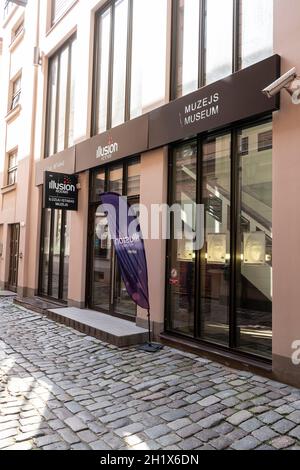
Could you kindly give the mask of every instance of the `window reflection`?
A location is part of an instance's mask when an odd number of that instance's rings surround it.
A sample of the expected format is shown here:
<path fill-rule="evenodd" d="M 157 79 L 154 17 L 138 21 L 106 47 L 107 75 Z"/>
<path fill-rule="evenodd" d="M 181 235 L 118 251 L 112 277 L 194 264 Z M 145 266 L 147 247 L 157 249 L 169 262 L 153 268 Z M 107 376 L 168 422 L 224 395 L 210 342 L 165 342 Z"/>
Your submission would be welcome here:
<path fill-rule="evenodd" d="M 237 285 L 237 344 L 241 349 L 268 357 L 271 355 L 272 345 L 272 150 L 271 146 L 272 138 L 272 124 L 268 123 L 257 127 L 247 128 L 240 132 L 239 137 L 240 143 L 243 138 L 248 137 L 249 145 L 248 152 L 240 155 L 240 217 L 248 220 L 248 225 L 241 224 L 239 232 L 239 244 L 240 250 Z M 269 136 L 268 144 L 263 149 L 261 145 L 262 136 Z"/>
<path fill-rule="evenodd" d="M 171 257 L 167 281 L 169 286 L 170 318 L 170 329 L 190 336 L 194 336 L 194 311 L 195 291 L 194 287 L 195 275 L 195 261 L 196 255 L 194 251 L 192 242 L 184 237 L 184 233 L 177 234 L 173 233 L 173 239 L 171 242 Z M 184 227 L 183 221 L 187 221 L 188 216 L 185 212 L 185 204 L 196 205 L 197 157 L 197 142 L 180 146 L 175 150 L 174 157 L 174 171 L 173 175 L 174 183 L 174 194 L 172 203 L 176 203 L 182 206 L 182 227 Z M 193 220 L 188 223 L 193 226 Z"/>
<path fill-rule="evenodd" d="M 125 118 L 125 107 L 126 73 L 127 43 L 127 29 L 128 7 L 128 0 L 118 0 L 115 5 L 115 13 L 114 26 L 115 30 L 114 37 L 114 62 L 113 67 L 114 71 L 113 78 L 112 105 L 112 127 L 116 126 L 123 123 Z"/>
<path fill-rule="evenodd" d="M 105 12 L 101 14 L 99 22 L 99 48 L 98 55 L 99 53 L 98 61 L 99 65 L 98 72 L 99 79 L 98 80 L 98 109 L 97 132 L 98 134 L 107 130 L 107 121 L 108 99 L 109 71 L 109 60 L 110 38 L 111 16 L 111 8 L 108 8 Z"/>
<path fill-rule="evenodd" d="M 211 83 L 231 74 L 233 70 L 232 62 L 233 56 L 233 0 L 207 0 L 206 5 L 206 65 L 205 84 Z"/>
<path fill-rule="evenodd" d="M 133 26 L 132 49 L 131 90 L 131 106 L 130 117 L 134 118 L 164 103 L 165 97 L 166 69 L 166 50 L 167 28 L 167 0 L 133 0 Z"/>
<path fill-rule="evenodd" d="M 241 50 L 240 65 L 242 69 L 268 57 L 273 54 L 273 0 L 240 0 L 240 27 L 241 31 L 240 44 Z"/>
<path fill-rule="evenodd" d="M 199 0 L 180 0 L 178 3 L 177 22 L 176 29 L 177 38 L 176 65 L 176 97 L 179 97 L 195 91 L 198 87 L 199 71 L 198 67 L 199 61 L 199 32 L 200 4 Z"/>
<path fill-rule="evenodd" d="M 231 200 L 231 135 L 224 135 L 208 141 L 203 145 L 203 189 L 202 200 L 205 205 L 205 245 L 201 257 L 201 274 L 200 278 L 201 308 L 201 336 L 205 339 L 227 345 L 229 340 L 229 286 L 230 264 L 230 222 Z"/>

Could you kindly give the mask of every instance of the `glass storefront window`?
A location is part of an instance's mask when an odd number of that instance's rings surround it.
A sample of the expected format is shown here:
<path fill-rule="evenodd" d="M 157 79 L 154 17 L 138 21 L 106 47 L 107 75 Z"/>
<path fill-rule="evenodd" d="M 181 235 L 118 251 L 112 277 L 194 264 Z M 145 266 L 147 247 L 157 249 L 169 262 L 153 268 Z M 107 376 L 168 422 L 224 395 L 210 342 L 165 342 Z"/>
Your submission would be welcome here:
<path fill-rule="evenodd" d="M 170 323 L 169 327 L 174 331 L 182 333 L 189 336 L 193 336 L 194 332 L 195 286 L 195 253 L 191 241 L 185 238 L 183 231 L 180 234 L 175 232 L 173 227 L 172 239 L 170 249 L 171 256 L 170 257 L 168 277 L 169 295 Z M 189 144 L 185 144 L 175 149 L 174 156 L 173 178 L 174 186 L 172 204 L 179 204 L 182 208 L 181 216 L 182 218 L 182 227 L 184 227 L 184 220 L 187 222 L 185 210 L 188 204 L 193 206 L 196 204 L 197 182 L 197 142 L 192 142 Z M 190 225 L 194 225 L 194 221 L 189 221 Z"/>
<path fill-rule="evenodd" d="M 40 295 L 63 301 L 68 301 L 68 296 L 69 267 L 70 245 L 70 235 L 71 213 L 59 210 L 54 210 L 46 209 L 43 211 L 40 268 L 39 291 Z"/>
<path fill-rule="evenodd" d="M 222 344 L 228 344 L 229 336 L 229 294 L 230 258 L 230 230 L 231 208 L 231 134 L 207 140 L 203 147 L 202 186 L 202 201 L 205 205 L 205 249 L 202 251 L 200 265 L 201 325 L 200 329 L 201 335 L 204 339 L 213 341 Z"/>
<path fill-rule="evenodd" d="M 170 184 L 171 204 L 178 203 L 182 206 L 183 219 L 187 222 L 184 207 L 185 200 L 203 204 L 205 209 L 204 246 L 198 253 L 184 240 L 178 240 L 171 221 L 172 238 L 168 243 L 167 304 L 167 327 L 170 331 L 252 355 L 270 359 L 272 354 L 272 122 L 265 121 L 245 128 L 234 128 L 226 134 L 213 135 L 176 146 L 171 159 L 172 173 Z"/>
<path fill-rule="evenodd" d="M 50 58 L 49 64 L 48 87 L 47 110 L 46 137 L 46 156 L 48 157 L 73 145 L 74 105 L 75 81 L 75 53 L 72 52 L 77 39 L 73 36 L 54 56 Z"/>
<path fill-rule="evenodd" d="M 140 194 L 140 182 L 141 166 L 140 162 L 133 161 L 133 162 L 128 165 L 127 184 L 127 196 L 129 197 L 136 196 Z"/>
<path fill-rule="evenodd" d="M 109 191 L 117 193 L 121 195 L 123 194 L 123 169 L 122 165 L 117 167 L 112 167 L 109 172 Z"/>
<path fill-rule="evenodd" d="M 233 0 L 206 0 L 206 53 L 205 76 L 205 84 L 209 84 L 227 76 L 231 74 L 233 70 Z"/>
<path fill-rule="evenodd" d="M 240 0 L 240 67 L 244 68 L 262 60 L 273 54 L 273 0 Z"/>
<path fill-rule="evenodd" d="M 131 318 L 135 318 L 137 310 L 136 306 L 129 296 L 126 289 L 119 270 L 118 262 L 110 235 L 106 216 L 101 210 L 101 205 L 99 205 L 101 192 L 111 191 L 128 197 L 128 203 L 134 205 L 139 203 L 140 187 L 140 158 L 136 157 L 117 164 L 112 164 L 104 167 L 99 170 L 94 170 L 91 175 L 90 208 L 89 212 L 91 240 L 88 278 L 89 297 L 89 306 L 94 309 L 114 315 Z"/>
<path fill-rule="evenodd" d="M 240 226 L 238 232 L 238 247 L 237 298 L 237 343 L 238 347 L 248 352 L 258 352 L 267 357 L 271 356 L 272 346 L 272 124 L 268 123 L 261 126 L 246 128 L 239 133 L 239 142 L 240 146 L 243 139 L 248 138 L 248 149 L 240 155 Z M 269 136 L 269 140 L 264 137 L 264 146 L 260 145 L 263 136 Z"/>

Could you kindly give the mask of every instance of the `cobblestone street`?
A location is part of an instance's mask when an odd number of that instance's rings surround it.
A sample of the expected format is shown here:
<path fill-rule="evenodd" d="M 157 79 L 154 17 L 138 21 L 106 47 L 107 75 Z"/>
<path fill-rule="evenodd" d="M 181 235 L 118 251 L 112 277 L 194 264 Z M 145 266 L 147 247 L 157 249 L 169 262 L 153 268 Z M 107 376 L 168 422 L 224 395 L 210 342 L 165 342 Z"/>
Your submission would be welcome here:
<path fill-rule="evenodd" d="M 121 350 L 52 322 L 42 316 L 17 307 L 9 299 L 1 299 L 0 304 L 0 449 L 88 449 L 102 450 L 121 449 L 153 449 L 183 450 L 236 449 L 300 449 L 300 391 L 249 373 L 239 372 L 194 356 L 167 348 L 154 356 L 139 352 L 134 348 Z"/>

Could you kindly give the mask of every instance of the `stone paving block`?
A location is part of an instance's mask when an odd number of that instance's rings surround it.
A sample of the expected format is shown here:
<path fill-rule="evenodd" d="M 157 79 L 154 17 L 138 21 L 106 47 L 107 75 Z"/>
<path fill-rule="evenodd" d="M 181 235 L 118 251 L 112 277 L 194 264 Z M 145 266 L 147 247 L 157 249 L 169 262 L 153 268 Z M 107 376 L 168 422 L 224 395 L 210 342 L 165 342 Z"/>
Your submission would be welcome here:
<path fill-rule="evenodd" d="M 282 419 L 282 416 L 274 411 L 269 411 L 258 416 L 258 419 L 262 421 L 264 423 L 268 425 L 269 425 L 273 424 Z"/>
<path fill-rule="evenodd" d="M 176 431 L 179 436 L 184 439 L 188 438 L 195 435 L 196 433 L 200 432 L 201 428 L 199 425 L 195 423 L 183 428 Z"/>
<path fill-rule="evenodd" d="M 70 427 L 74 432 L 77 432 L 82 431 L 87 429 L 87 427 L 86 423 L 85 423 L 77 417 L 75 416 L 68 418 L 64 421 L 66 425 Z"/>
<path fill-rule="evenodd" d="M 278 433 L 277 433 L 270 428 L 266 426 L 264 426 L 259 429 L 253 432 L 252 435 L 261 442 L 265 442 L 275 438 L 276 437 L 278 437 Z"/>
<path fill-rule="evenodd" d="M 178 445 L 180 449 L 188 451 L 193 450 L 199 450 L 202 445 L 201 441 L 193 437 L 194 438 L 185 439 L 180 442 L 179 443 Z"/>
<path fill-rule="evenodd" d="M 197 423 L 201 428 L 208 429 L 218 424 L 224 419 L 224 415 L 217 413 L 217 414 L 210 416 L 206 418 L 202 419 Z"/>
<path fill-rule="evenodd" d="M 165 435 L 169 433 L 170 432 L 170 428 L 166 425 L 162 424 L 162 425 L 155 426 L 149 429 L 146 429 L 145 432 L 150 439 L 156 439 Z"/>
<path fill-rule="evenodd" d="M 297 424 L 300 424 L 300 411 L 295 411 L 291 413 L 287 416 L 287 419 Z"/>
<path fill-rule="evenodd" d="M 263 423 L 257 419 L 256 418 L 252 418 L 248 420 L 239 425 L 245 432 L 251 433 L 256 430 L 262 427 L 263 425 Z"/>
<path fill-rule="evenodd" d="M 296 427 L 296 423 L 293 422 L 286 419 L 282 419 L 274 424 L 272 427 L 272 429 L 276 432 L 280 434 L 286 434 L 294 428 Z"/>
<path fill-rule="evenodd" d="M 300 441 L 300 426 L 298 426 L 295 428 L 290 432 L 289 431 L 289 436 L 293 437 Z"/>
<path fill-rule="evenodd" d="M 252 418 L 253 416 L 249 411 L 243 410 L 245 411 L 240 411 L 229 417 L 227 420 L 230 424 L 237 426 L 246 421 Z"/>
<path fill-rule="evenodd" d="M 281 436 L 271 441 L 270 443 L 272 447 L 279 450 L 288 448 L 288 447 L 292 446 L 295 442 L 295 440 L 290 437 L 286 436 Z"/>
<path fill-rule="evenodd" d="M 183 418 L 172 422 L 168 423 L 168 425 L 172 430 L 176 431 L 185 427 L 191 424 L 191 421 L 187 418 Z"/>
<path fill-rule="evenodd" d="M 61 437 L 56 434 L 51 434 L 53 435 L 49 435 L 45 436 L 35 439 L 35 443 L 37 447 L 43 447 L 60 441 L 61 439 L 59 438 Z"/>
<path fill-rule="evenodd" d="M 231 448 L 235 450 L 241 451 L 248 450 L 252 450 L 259 446 L 260 445 L 260 441 L 251 436 L 248 436 L 232 444 Z"/>

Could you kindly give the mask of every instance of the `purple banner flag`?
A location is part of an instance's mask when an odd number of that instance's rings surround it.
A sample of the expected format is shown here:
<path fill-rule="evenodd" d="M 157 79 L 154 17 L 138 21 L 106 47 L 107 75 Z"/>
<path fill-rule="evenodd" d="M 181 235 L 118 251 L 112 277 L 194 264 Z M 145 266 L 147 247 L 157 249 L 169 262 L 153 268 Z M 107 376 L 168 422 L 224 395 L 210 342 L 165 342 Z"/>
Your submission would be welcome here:
<path fill-rule="evenodd" d="M 150 307 L 149 301 L 148 280 L 148 274 L 146 257 L 143 238 L 138 219 L 133 209 L 128 204 L 127 199 L 116 193 L 109 192 L 101 194 L 102 210 L 107 214 L 107 218 L 110 234 L 114 244 L 121 274 L 124 284 L 129 295 L 138 306 L 149 311 Z"/>

